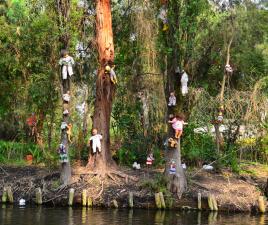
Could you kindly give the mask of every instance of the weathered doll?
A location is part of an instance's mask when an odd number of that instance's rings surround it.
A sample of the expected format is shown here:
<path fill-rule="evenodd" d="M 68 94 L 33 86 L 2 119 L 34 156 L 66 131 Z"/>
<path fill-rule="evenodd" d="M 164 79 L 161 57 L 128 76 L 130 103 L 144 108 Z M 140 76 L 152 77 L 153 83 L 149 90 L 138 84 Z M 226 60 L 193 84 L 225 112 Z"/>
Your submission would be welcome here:
<path fill-rule="evenodd" d="M 65 103 L 68 103 L 70 100 L 70 91 L 67 91 L 67 93 L 63 94 L 63 99 Z"/>
<path fill-rule="evenodd" d="M 173 119 L 168 121 L 168 123 L 171 123 L 172 125 L 172 127 L 175 131 L 175 138 L 179 139 L 182 134 L 183 130 L 183 125 L 187 123 L 184 122 L 184 116 L 180 115 L 176 115 Z"/>
<path fill-rule="evenodd" d="M 70 77 L 74 74 L 73 71 L 74 59 L 70 56 L 68 55 L 68 51 L 66 50 L 62 50 L 62 57 L 59 62 L 60 66 L 61 64 L 61 69 L 62 79 L 65 80 L 70 76 Z"/>
<path fill-rule="evenodd" d="M 183 73 L 181 79 L 181 92 L 184 97 L 188 92 L 188 85 L 187 87 L 188 80 L 188 76 L 187 74 L 183 69 L 182 72 Z"/>
<path fill-rule="evenodd" d="M 70 122 L 67 126 L 67 131 L 66 131 L 68 138 L 69 143 L 72 143 L 71 139 L 72 133 L 72 125 Z"/>
<path fill-rule="evenodd" d="M 60 145 L 58 149 L 59 156 L 61 164 L 62 163 L 67 163 L 68 161 L 68 157 L 65 145 L 61 144 Z"/>
<path fill-rule="evenodd" d="M 160 10 L 158 17 L 163 23 L 163 29 L 161 30 L 166 31 L 167 31 L 169 27 L 168 26 L 167 11 L 167 9 L 165 5 L 161 7 Z"/>
<path fill-rule="evenodd" d="M 174 91 L 170 92 L 170 93 L 168 106 L 173 107 L 171 106 L 176 106 L 176 99 L 175 92 Z"/>
<path fill-rule="evenodd" d="M 176 164 L 175 160 L 171 160 L 170 169 L 169 170 L 169 174 L 172 175 L 176 174 Z"/>
<path fill-rule="evenodd" d="M 150 153 L 147 157 L 146 164 L 147 166 L 151 166 L 153 164 L 154 158 L 152 153 Z"/>
<path fill-rule="evenodd" d="M 115 66 L 114 64 L 111 68 L 108 64 L 105 68 L 105 73 L 108 74 L 109 74 L 111 82 L 114 84 L 117 84 L 117 79 L 115 71 L 114 70 Z"/>
<path fill-rule="evenodd" d="M 226 67 L 225 68 L 226 72 L 231 74 L 232 72 L 233 74 L 233 70 L 232 67 L 228 64 L 224 66 Z"/>
<path fill-rule="evenodd" d="M 89 140 L 89 143 L 88 143 L 91 147 L 94 155 L 97 151 L 100 152 L 101 152 L 101 145 L 102 135 L 98 134 L 98 130 L 94 128 L 93 130 L 92 128 L 92 135 Z"/>

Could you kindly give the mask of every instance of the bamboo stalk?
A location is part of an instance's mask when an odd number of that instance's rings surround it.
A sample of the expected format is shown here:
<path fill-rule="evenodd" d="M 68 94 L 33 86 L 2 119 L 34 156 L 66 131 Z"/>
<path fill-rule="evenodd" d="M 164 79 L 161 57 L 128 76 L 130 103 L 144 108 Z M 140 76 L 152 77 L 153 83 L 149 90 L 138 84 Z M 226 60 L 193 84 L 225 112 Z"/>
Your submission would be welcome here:
<path fill-rule="evenodd" d="M 87 206 L 91 208 L 93 207 L 93 201 L 91 197 L 88 197 Z"/>
<path fill-rule="evenodd" d="M 166 206 L 163 194 L 161 191 L 159 194 L 161 202 L 161 208 L 164 209 L 166 208 Z"/>
<path fill-rule="evenodd" d="M 159 193 L 155 193 L 155 203 L 157 208 L 160 209 L 161 209 L 161 203 L 160 194 Z"/>

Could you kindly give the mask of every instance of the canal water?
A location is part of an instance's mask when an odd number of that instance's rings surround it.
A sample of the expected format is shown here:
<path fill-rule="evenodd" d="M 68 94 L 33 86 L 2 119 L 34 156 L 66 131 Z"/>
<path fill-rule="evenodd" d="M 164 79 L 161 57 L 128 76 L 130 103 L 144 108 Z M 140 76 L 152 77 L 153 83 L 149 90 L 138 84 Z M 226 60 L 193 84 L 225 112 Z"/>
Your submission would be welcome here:
<path fill-rule="evenodd" d="M 268 224 L 268 216 L 264 215 L 238 214 L 216 213 L 184 211 L 183 212 L 170 210 L 170 211 L 138 210 L 103 209 L 69 208 L 58 208 L 32 207 L 21 208 L 8 206 L 6 207 L 0 206 L 0 224 L 3 225 L 202 225 L 261 225 Z"/>

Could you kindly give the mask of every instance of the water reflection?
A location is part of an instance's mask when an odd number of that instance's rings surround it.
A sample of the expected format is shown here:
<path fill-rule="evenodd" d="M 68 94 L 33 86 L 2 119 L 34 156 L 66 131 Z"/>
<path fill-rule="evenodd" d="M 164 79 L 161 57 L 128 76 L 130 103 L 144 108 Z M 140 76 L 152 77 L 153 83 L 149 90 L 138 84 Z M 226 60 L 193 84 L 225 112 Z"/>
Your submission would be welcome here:
<path fill-rule="evenodd" d="M 268 225 L 268 220 L 266 215 L 234 214 L 226 214 L 214 212 L 182 211 L 169 210 L 165 211 L 157 210 L 159 211 L 149 210 L 130 210 L 98 209 L 76 208 L 50 208 L 40 207 L 28 208 L 30 207 L 22 208 L 1 205 L 0 210 L 0 224 L 3 225 L 77 225 L 81 224 L 86 225 L 256 225 Z"/>

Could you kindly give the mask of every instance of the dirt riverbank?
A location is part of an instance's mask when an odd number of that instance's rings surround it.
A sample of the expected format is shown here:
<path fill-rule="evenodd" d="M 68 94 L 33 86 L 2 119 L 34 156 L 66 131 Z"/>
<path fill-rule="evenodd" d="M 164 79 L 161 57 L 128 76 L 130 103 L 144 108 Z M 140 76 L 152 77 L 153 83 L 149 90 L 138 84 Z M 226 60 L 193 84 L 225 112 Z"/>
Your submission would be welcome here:
<path fill-rule="evenodd" d="M 182 209 L 193 209 L 197 208 L 197 194 L 201 192 L 202 198 L 202 209 L 208 210 L 207 198 L 209 194 L 214 194 L 218 204 L 219 210 L 226 211 L 253 211 L 257 209 L 257 201 L 259 196 L 263 194 L 266 186 L 267 172 L 266 170 L 258 174 L 246 173 L 238 175 L 226 170 L 220 172 L 192 170 L 187 172 L 188 186 L 187 192 L 179 199 L 165 191 L 164 185 L 164 181 L 161 177 L 162 169 L 157 169 L 148 171 L 144 170 L 135 171 L 128 168 L 119 168 L 127 176 L 123 177 L 116 176 L 103 179 L 87 171 L 85 167 L 77 166 L 73 166 L 73 182 L 68 186 L 61 186 L 59 181 L 60 175 L 58 170 L 50 170 L 41 167 L 33 166 L 20 167 L 6 166 L 1 166 L 0 173 L 0 196 L 2 196 L 3 188 L 7 186 L 11 186 L 14 197 L 14 204 L 18 204 L 19 198 L 24 198 L 28 204 L 34 203 L 35 199 L 35 188 L 41 188 L 43 196 L 43 204 L 58 205 L 67 205 L 69 189 L 74 187 L 75 191 L 74 205 L 81 205 L 81 196 L 82 190 L 87 190 L 87 194 L 92 198 L 94 206 L 101 207 L 113 207 L 114 199 L 118 203 L 118 207 L 128 207 L 128 194 L 132 191 L 134 198 L 134 208 L 156 208 L 155 204 L 154 195 L 156 192 L 163 191 L 167 207 Z"/>

